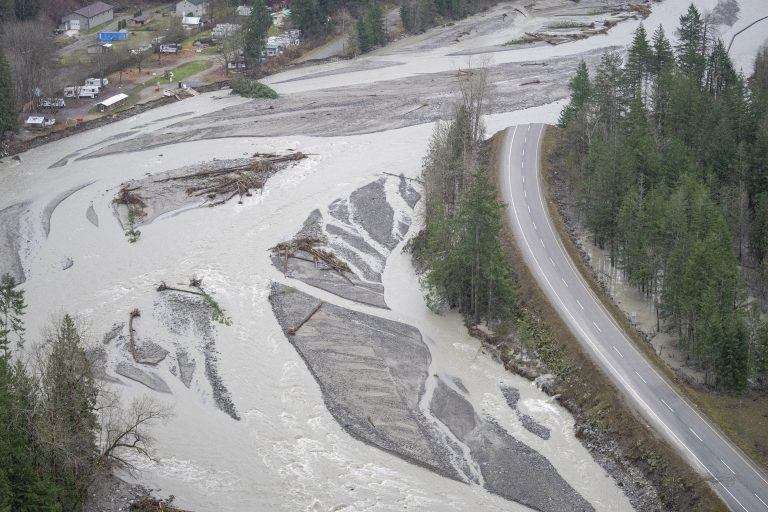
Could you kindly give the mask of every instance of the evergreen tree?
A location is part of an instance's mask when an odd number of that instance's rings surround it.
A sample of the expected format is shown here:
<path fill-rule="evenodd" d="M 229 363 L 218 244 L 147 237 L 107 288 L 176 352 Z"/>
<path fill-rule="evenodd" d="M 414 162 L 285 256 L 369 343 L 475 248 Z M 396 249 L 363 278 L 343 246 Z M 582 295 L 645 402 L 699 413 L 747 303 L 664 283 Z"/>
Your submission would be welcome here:
<path fill-rule="evenodd" d="M 314 36 L 320 34 L 324 21 L 321 17 L 320 7 L 318 0 L 293 0 L 291 4 L 291 18 L 296 27 L 302 31 L 307 36 Z"/>
<path fill-rule="evenodd" d="M 18 114 L 13 89 L 10 67 L 5 59 L 5 57 L 1 47 L 0 50 L 0 142 L 4 139 L 5 132 L 17 130 L 17 118 Z"/>
<path fill-rule="evenodd" d="M 10 22 L 15 19 L 15 0 L 0 0 L 0 26 L 4 23 Z M 1 506 L 0 510 L 2 510 Z"/>
<path fill-rule="evenodd" d="M 253 59 L 260 59 L 267 34 L 272 24 L 272 17 L 268 8 L 263 0 L 255 0 L 250 14 L 246 31 L 245 51 L 248 56 Z"/>
<path fill-rule="evenodd" d="M 582 60 L 577 68 L 576 75 L 569 81 L 569 88 L 571 92 L 570 101 L 561 112 L 558 125 L 562 127 L 566 127 L 578 117 L 582 114 L 592 97 L 592 86 L 590 82 L 589 73 L 585 61 Z"/>
<path fill-rule="evenodd" d="M 15 0 L 15 12 L 17 20 L 26 20 L 35 18 L 37 16 L 40 6 L 40 0 Z"/>
<path fill-rule="evenodd" d="M 9 274 L 4 274 L 0 279 L 0 349 L 6 359 L 9 357 L 11 341 L 15 338 L 16 342 L 19 347 L 23 342 L 24 327 L 23 324 L 23 314 L 26 307 L 23 290 L 18 289 L 14 278 Z"/>
<path fill-rule="evenodd" d="M 43 369 L 40 384 L 40 413 L 36 426 L 40 443 L 47 448 L 41 455 L 39 471 L 60 489 L 56 500 L 64 510 L 72 510 L 80 507 L 85 497 L 86 489 L 97 469 L 94 464 L 96 459 L 96 441 L 95 434 L 98 424 L 95 412 L 98 392 L 80 334 L 73 319 L 69 315 L 65 315 L 50 339 L 50 351 Z"/>
<path fill-rule="evenodd" d="M 703 75 L 706 61 L 705 57 L 706 45 L 703 20 L 697 8 L 692 3 L 685 14 L 680 17 L 680 25 L 678 29 L 677 34 L 679 41 L 676 47 L 678 63 L 681 71 L 694 81 L 693 83 L 702 84 Z"/>
<path fill-rule="evenodd" d="M 661 76 L 662 72 L 674 65 L 674 56 L 672 47 L 664 32 L 663 27 L 659 24 L 652 37 L 651 60 L 650 71 L 656 79 Z"/>
<path fill-rule="evenodd" d="M 611 134 L 616 126 L 623 111 L 624 105 L 624 98 L 622 92 L 622 80 L 621 57 L 615 52 L 607 52 L 602 55 L 601 61 L 596 71 L 593 88 L 593 101 L 596 108 L 596 115 L 604 136 Z"/>
<path fill-rule="evenodd" d="M 641 23 L 635 32 L 633 40 L 628 51 L 627 62 L 624 69 L 627 93 L 630 97 L 639 96 L 645 101 L 648 95 L 647 86 L 648 77 L 651 70 L 653 59 L 653 53 L 649 44 L 644 26 Z"/>
<path fill-rule="evenodd" d="M 372 0 L 371 0 L 367 11 L 360 19 L 357 24 L 358 42 L 360 51 L 364 53 L 376 47 L 386 43 L 386 33 L 384 27 L 384 21 L 382 12 L 378 5 Z"/>

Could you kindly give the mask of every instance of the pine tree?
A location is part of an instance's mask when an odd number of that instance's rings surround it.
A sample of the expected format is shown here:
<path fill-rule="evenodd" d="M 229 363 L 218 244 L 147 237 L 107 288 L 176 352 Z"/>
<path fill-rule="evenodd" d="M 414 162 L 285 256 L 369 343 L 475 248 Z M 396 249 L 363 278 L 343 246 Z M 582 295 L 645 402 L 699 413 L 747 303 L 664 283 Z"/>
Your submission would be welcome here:
<path fill-rule="evenodd" d="M 254 2 L 249 19 L 246 32 L 245 51 L 250 58 L 258 60 L 261 56 L 267 34 L 272 24 L 272 18 L 269 9 L 263 0 L 254 0 Z"/>
<path fill-rule="evenodd" d="M 18 112 L 16 107 L 16 103 L 13 91 L 13 86 L 10 68 L 5 58 L 2 48 L 0 48 L 0 142 L 4 139 L 5 132 L 17 130 L 17 120 Z"/>
<path fill-rule="evenodd" d="M 14 278 L 9 274 L 4 274 L 0 279 L 0 347 L 6 360 L 8 359 L 11 348 L 10 344 L 14 337 L 19 347 L 23 342 L 23 335 L 25 330 L 23 324 L 23 314 L 26 307 L 23 290 L 18 289 Z"/>
<path fill-rule="evenodd" d="M 41 444 L 48 448 L 41 456 L 39 471 L 60 489 L 57 500 L 64 509 L 69 510 L 79 508 L 83 501 L 87 487 L 95 473 L 97 417 L 95 413 L 98 391 L 79 331 L 74 321 L 69 315 L 65 315 L 50 339 L 50 351 L 42 372 L 40 387 L 40 414 L 36 427 Z"/>
<path fill-rule="evenodd" d="M 569 81 L 569 87 L 571 94 L 569 103 L 565 106 L 561 112 L 558 124 L 564 128 L 577 119 L 584 111 L 592 97 L 592 86 L 590 82 L 589 73 L 585 62 L 582 60 L 577 68 L 576 75 Z"/>
<path fill-rule="evenodd" d="M 593 88 L 593 96 L 596 107 L 596 115 L 604 136 L 612 133 L 624 109 L 624 98 L 622 92 L 622 80 L 621 57 L 615 52 L 605 52 L 602 56 L 601 61 L 596 71 Z"/>
<path fill-rule="evenodd" d="M 666 69 L 670 66 L 674 65 L 674 56 L 672 47 L 664 32 L 663 28 L 660 24 L 655 31 L 652 38 L 651 61 L 651 73 L 657 78 L 661 75 L 662 71 Z"/>
<path fill-rule="evenodd" d="M 648 95 L 647 88 L 647 82 L 651 67 L 653 56 L 651 48 L 648 41 L 646 32 L 644 27 L 641 23 L 636 30 L 634 36 L 633 41 L 628 51 L 628 56 L 624 71 L 627 93 L 630 97 L 639 96 L 645 101 Z"/>
<path fill-rule="evenodd" d="M 312 36 L 320 34 L 323 24 L 317 0 L 293 0 L 291 4 L 291 18 L 296 27 L 302 31 L 305 35 Z"/>
<path fill-rule="evenodd" d="M 706 45 L 703 21 L 699 12 L 692 3 L 685 14 L 680 17 L 680 25 L 677 32 L 679 41 L 676 47 L 678 63 L 681 71 L 692 79 L 694 83 L 701 84 L 702 82 L 705 65 L 705 53 Z"/>

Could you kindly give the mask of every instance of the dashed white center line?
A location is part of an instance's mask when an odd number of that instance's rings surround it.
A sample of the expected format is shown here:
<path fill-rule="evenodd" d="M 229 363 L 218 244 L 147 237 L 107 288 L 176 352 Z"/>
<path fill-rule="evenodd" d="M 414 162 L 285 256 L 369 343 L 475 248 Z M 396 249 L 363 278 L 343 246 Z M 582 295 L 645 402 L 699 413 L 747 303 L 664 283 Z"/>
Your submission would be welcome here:
<path fill-rule="evenodd" d="M 522 175 L 522 183 L 525 184 L 525 175 Z"/>
<path fill-rule="evenodd" d="M 579 306 L 582 310 L 584 310 L 584 306 L 582 305 L 578 299 L 576 299 L 576 301 Z"/>
<path fill-rule="evenodd" d="M 619 355 L 619 356 L 623 358 L 623 355 L 614 345 L 613 348 Z"/>
<path fill-rule="evenodd" d="M 554 261 L 550 256 L 549 259 L 553 267 L 556 267 L 556 265 Z"/>
<path fill-rule="evenodd" d="M 636 374 L 646 385 L 647 383 L 643 377 L 636 371 L 635 372 Z"/>
<path fill-rule="evenodd" d="M 524 189 L 524 197 L 527 198 L 527 190 Z"/>
<path fill-rule="evenodd" d="M 731 473 L 735 475 L 736 474 L 735 471 L 734 472 L 726 462 L 721 459 L 720 459 L 723 464 Z"/>
<path fill-rule="evenodd" d="M 543 239 L 540 239 L 540 244 L 541 242 L 542 247 L 546 247 L 545 246 Z"/>
<path fill-rule="evenodd" d="M 674 411 L 662 398 L 661 401 L 670 411 L 674 413 Z"/>
<path fill-rule="evenodd" d="M 768 503 L 767 503 L 755 493 L 755 497 L 767 508 L 768 508 Z"/>
<path fill-rule="evenodd" d="M 537 232 L 537 227 L 535 222 L 532 221 L 532 223 L 535 231 L 536 230 Z"/>
<path fill-rule="evenodd" d="M 524 168 L 524 161 L 521 161 L 521 168 Z"/>
<path fill-rule="evenodd" d="M 602 333 L 602 330 L 594 321 L 592 322 L 594 327 L 598 330 L 598 332 Z"/>
<path fill-rule="evenodd" d="M 562 276 L 561 279 L 563 283 L 564 283 L 567 288 L 568 286 L 568 284 Z"/>
<path fill-rule="evenodd" d="M 703 442 L 703 440 L 693 429 L 689 427 L 689 429 L 693 434 L 699 441 Z"/>

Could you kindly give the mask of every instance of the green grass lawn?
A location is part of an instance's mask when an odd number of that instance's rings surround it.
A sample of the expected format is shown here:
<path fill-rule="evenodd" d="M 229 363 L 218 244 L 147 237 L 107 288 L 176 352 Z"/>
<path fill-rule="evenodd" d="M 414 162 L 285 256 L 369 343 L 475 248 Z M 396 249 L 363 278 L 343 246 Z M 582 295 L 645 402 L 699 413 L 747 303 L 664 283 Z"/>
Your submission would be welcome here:
<path fill-rule="evenodd" d="M 194 34 L 187 38 L 181 43 L 183 48 L 194 48 L 193 44 L 195 40 L 202 39 L 207 39 L 211 38 L 211 32 L 209 29 L 208 31 L 204 31 Z"/>
<path fill-rule="evenodd" d="M 161 86 L 182 81 L 189 77 L 207 69 L 211 66 L 212 62 L 208 60 L 196 60 L 181 65 L 172 70 L 173 76 L 171 80 L 166 80 L 160 76 L 154 77 L 146 82 L 144 87 L 153 86 L 159 82 Z"/>

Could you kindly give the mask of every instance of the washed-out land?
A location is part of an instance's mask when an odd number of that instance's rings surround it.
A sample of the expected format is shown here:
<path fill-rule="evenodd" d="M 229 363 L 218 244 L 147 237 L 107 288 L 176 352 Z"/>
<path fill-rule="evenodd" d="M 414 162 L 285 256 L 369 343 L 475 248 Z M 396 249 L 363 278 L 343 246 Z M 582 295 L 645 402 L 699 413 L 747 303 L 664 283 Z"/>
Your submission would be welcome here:
<path fill-rule="evenodd" d="M 136 459 L 138 474 L 119 476 L 176 498 L 175 505 L 194 510 L 366 510 L 487 511 L 631 510 L 644 504 L 591 456 L 575 435 L 573 416 L 530 382 L 506 371 L 451 311 L 436 315 L 426 307 L 419 280 L 403 247 L 421 227 L 420 166 L 435 121 L 449 112 L 456 98 L 457 70 L 486 63 L 495 99 L 486 121 L 488 135 L 515 123 L 556 121 L 570 76 L 581 58 L 594 66 L 604 49 L 625 47 L 640 20 L 633 14 L 603 34 L 560 44 L 504 45 L 563 16 L 601 21 L 617 14 L 589 14 L 606 1 L 549 0 L 540 2 L 504 2 L 473 18 L 407 38 L 355 60 L 296 68 L 265 80 L 282 95 L 276 100 L 246 100 L 222 91 L 207 93 L 38 147 L 0 164 L 0 270 L 14 274 L 26 290 L 28 339 L 39 339 L 52 314 L 67 311 L 86 320 L 101 379 L 121 390 L 126 401 L 145 392 L 174 407 L 174 416 L 154 429 L 158 462 Z M 257 154 L 285 155 L 299 152 L 308 157 L 273 167 L 262 186 L 217 205 L 180 187 L 166 190 L 158 180 L 250 161 Z M 140 238 L 131 244 L 124 235 L 128 213 L 113 202 L 127 184 L 141 187 L 147 215 L 139 219 Z M 350 268 L 341 274 L 306 252 L 284 259 L 271 248 L 298 237 L 317 239 L 316 248 L 331 252 Z M 645 26 L 664 25 L 670 34 L 685 3 L 666 1 L 653 5 Z M 728 36 L 758 10 L 760 2 L 742 1 L 739 20 L 718 26 Z M 194 277 L 223 310 L 226 321 L 216 321 L 213 307 L 189 283 Z M 132 321 L 136 355 L 130 347 L 129 314 L 136 308 L 142 313 Z M 755 39 L 737 40 L 736 55 L 745 55 Z M 711 10 L 717 0 L 700 0 L 698 6 Z"/>

